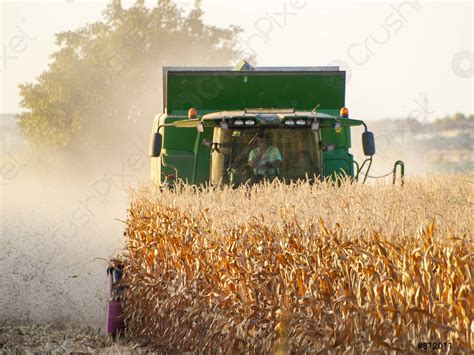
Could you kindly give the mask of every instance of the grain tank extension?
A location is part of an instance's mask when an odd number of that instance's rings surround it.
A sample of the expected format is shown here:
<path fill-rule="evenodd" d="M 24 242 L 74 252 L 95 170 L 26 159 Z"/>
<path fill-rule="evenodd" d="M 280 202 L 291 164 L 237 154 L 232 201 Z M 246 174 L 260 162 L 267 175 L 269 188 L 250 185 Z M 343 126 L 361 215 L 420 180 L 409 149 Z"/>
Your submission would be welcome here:
<path fill-rule="evenodd" d="M 230 184 L 234 186 L 278 178 L 283 181 L 292 181 L 300 179 L 322 179 L 342 174 L 357 179 L 362 175 L 367 178 L 375 151 L 374 137 L 362 120 L 350 118 L 345 103 L 345 72 L 336 67 L 253 67 L 244 61 L 235 68 L 222 68 L 168 67 L 163 69 L 163 102 L 164 112 L 154 118 L 150 147 L 152 179 L 157 183 L 169 185 L 179 181 L 191 184 Z M 349 151 L 351 145 L 351 127 L 363 125 L 362 141 L 366 160 L 359 165 Z M 403 175 L 403 163 L 398 162 L 394 167 L 394 178 L 398 165 Z"/>

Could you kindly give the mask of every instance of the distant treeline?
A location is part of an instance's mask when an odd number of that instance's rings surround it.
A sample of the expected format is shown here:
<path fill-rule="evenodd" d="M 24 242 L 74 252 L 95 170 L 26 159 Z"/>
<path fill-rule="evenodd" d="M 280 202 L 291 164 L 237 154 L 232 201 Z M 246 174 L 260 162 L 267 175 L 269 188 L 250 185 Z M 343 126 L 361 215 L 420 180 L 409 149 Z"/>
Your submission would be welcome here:
<path fill-rule="evenodd" d="M 474 114 L 467 116 L 461 113 L 457 113 L 453 115 L 448 115 L 437 119 L 433 122 L 430 125 L 436 129 L 445 130 L 456 129 L 460 129 L 468 127 L 474 128 Z"/>
<path fill-rule="evenodd" d="M 432 120 L 426 121 L 411 118 L 403 119 L 404 118 L 396 119 L 390 118 L 378 120 L 371 123 L 371 128 L 376 132 L 388 133 L 392 136 L 399 137 L 403 137 L 405 143 L 411 142 L 432 150 L 443 150 L 450 149 L 466 151 L 470 151 L 474 149 L 474 115 L 472 114 L 467 116 L 461 113 L 457 113 Z"/>
<path fill-rule="evenodd" d="M 430 132 L 437 131 L 443 131 L 461 129 L 470 128 L 474 128 L 474 114 L 467 116 L 461 113 L 456 113 L 452 115 L 448 115 L 431 120 L 422 120 L 413 118 L 399 119 L 383 119 L 382 121 L 388 122 L 386 121 L 398 122 L 404 126 L 404 129 L 414 132 L 421 133 L 420 131 Z"/>

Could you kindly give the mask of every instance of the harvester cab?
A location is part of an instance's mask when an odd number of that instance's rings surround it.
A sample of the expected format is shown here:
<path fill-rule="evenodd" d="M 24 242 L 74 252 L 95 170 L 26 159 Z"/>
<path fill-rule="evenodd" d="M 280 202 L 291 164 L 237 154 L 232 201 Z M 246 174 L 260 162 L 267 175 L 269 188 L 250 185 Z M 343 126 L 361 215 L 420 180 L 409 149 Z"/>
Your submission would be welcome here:
<path fill-rule="evenodd" d="M 150 147 L 152 180 L 160 184 L 172 184 L 178 181 L 198 185 L 208 183 L 237 185 L 276 179 L 287 182 L 302 179 L 321 179 L 343 175 L 357 179 L 361 176 L 368 177 L 375 149 L 374 137 L 363 121 L 350 118 L 348 110 L 345 106 L 345 72 L 336 67 L 320 67 L 278 68 L 272 67 L 254 68 L 244 61 L 235 68 L 163 68 L 164 95 L 163 102 L 166 111 L 154 118 Z M 362 143 L 366 158 L 360 166 L 349 151 L 351 144 L 350 128 L 355 126 L 363 126 Z"/>

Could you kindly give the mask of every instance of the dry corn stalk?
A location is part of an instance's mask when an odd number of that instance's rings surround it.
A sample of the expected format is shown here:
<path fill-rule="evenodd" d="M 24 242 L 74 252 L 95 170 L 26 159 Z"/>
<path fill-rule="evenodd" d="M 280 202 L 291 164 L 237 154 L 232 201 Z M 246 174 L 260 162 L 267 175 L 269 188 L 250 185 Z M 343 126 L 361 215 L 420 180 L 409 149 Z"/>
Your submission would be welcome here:
<path fill-rule="evenodd" d="M 472 213 L 472 180 L 470 176 L 450 177 L 435 177 L 407 183 L 404 189 L 383 185 L 362 186 L 344 182 L 338 189 L 325 182 L 312 186 L 305 183 L 290 185 L 275 184 L 245 189 L 199 189 L 183 186 L 174 191 L 160 191 L 146 185 L 133 193 L 125 234 L 127 239 L 125 282 L 130 286 L 126 292 L 125 315 L 129 333 L 143 339 L 162 351 L 281 352 L 355 351 L 415 351 L 419 341 L 451 341 L 454 352 L 473 350 L 474 268 L 474 248 L 469 217 Z M 407 220 L 406 210 L 413 211 Z"/>

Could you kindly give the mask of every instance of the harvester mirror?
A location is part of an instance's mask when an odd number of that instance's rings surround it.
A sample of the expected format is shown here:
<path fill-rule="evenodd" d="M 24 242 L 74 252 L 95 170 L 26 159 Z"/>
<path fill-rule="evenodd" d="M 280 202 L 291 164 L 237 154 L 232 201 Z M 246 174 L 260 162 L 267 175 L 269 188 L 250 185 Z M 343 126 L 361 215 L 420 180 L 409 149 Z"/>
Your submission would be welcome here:
<path fill-rule="evenodd" d="M 161 153 L 162 145 L 162 135 L 158 132 L 154 133 L 152 133 L 150 141 L 149 153 L 151 157 L 159 157 Z"/>
<path fill-rule="evenodd" d="M 364 154 L 367 156 L 371 156 L 375 155 L 375 146 L 374 135 L 373 133 L 369 131 L 365 131 L 362 135 L 362 141 Z"/>

